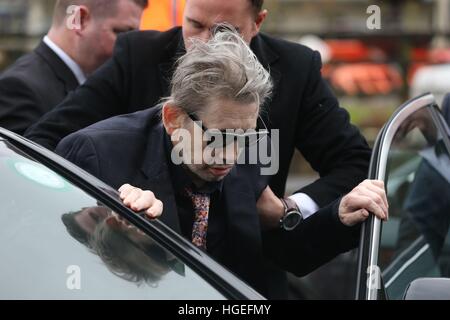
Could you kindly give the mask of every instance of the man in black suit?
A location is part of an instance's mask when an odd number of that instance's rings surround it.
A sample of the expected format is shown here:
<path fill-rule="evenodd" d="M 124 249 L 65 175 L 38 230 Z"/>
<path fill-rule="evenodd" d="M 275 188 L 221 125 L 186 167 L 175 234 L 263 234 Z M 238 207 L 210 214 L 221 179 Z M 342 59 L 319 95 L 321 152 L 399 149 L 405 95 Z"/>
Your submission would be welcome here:
<path fill-rule="evenodd" d="M 263 116 L 269 129 L 280 129 L 280 151 L 279 172 L 271 178 L 270 185 L 276 196 L 284 196 L 287 176 L 294 151 L 299 150 L 320 175 L 320 179 L 296 192 L 292 197 L 306 217 L 349 191 L 367 176 L 370 150 L 358 130 L 350 124 L 348 113 L 340 107 L 337 100 L 321 76 L 321 62 L 319 54 L 303 46 L 271 37 L 258 32 L 267 14 L 266 10 L 262 10 L 263 0 L 189 0 L 186 4 L 183 27 L 164 32 L 133 32 L 119 37 L 113 58 L 103 66 L 78 90 L 27 132 L 26 136 L 48 148 L 54 149 L 59 141 L 68 134 L 101 120 L 120 114 L 130 113 L 156 105 L 169 91 L 169 84 L 176 59 L 184 53 L 191 37 L 208 38 L 215 24 L 226 21 L 237 27 L 265 68 L 270 71 L 274 86 L 274 94 L 265 106 Z M 264 192 L 260 207 L 269 216 L 276 202 L 271 194 Z"/>
<path fill-rule="evenodd" d="M 276 222 L 281 218 L 276 216 L 265 226 L 270 229 L 263 240 L 256 202 L 266 185 L 257 164 L 237 162 L 243 150 L 254 152 L 247 144 L 267 140 L 267 131 L 255 130 L 260 108 L 269 96 L 272 87 L 269 75 L 240 36 L 232 31 L 217 32 L 209 42 L 199 40 L 192 43 L 192 47 L 178 62 L 173 76 L 170 95 L 162 107 L 157 107 L 105 120 L 67 136 L 57 146 L 56 152 L 114 187 L 119 188 L 125 204 L 136 210 L 147 209 L 148 216 L 155 217 L 162 213 L 161 220 L 215 258 L 269 298 L 285 298 L 287 293 L 286 275 L 268 261 L 266 255 L 285 268 L 299 274 L 314 268 L 338 254 L 354 246 L 358 238 L 358 224 L 367 218 L 369 210 L 384 220 L 388 214 L 383 189 L 375 182 L 367 181 L 343 199 L 325 207 L 293 231 L 282 230 Z M 139 198 L 145 199 L 144 192 L 148 195 L 146 203 L 130 203 Z M 376 205 L 377 196 L 384 202 Z M 282 208 L 282 200 L 277 200 Z"/>
<path fill-rule="evenodd" d="M 33 124 L 43 115 L 57 105 L 72 91 L 112 55 L 114 44 L 118 33 L 139 28 L 140 15 L 147 4 L 147 0 L 60 0 L 56 3 L 52 26 L 47 35 L 35 50 L 21 58 L 0 76 L 0 126 L 22 135 L 28 127 Z"/>

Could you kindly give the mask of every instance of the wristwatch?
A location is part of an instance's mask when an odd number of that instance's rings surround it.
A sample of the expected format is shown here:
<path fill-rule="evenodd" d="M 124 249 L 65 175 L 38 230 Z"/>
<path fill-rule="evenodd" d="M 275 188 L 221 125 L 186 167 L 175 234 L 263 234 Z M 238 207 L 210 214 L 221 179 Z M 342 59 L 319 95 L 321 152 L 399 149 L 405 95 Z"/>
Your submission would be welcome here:
<path fill-rule="evenodd" d="M 281 200 L 284 206 L 285 210 L 285 212 L 279 223 L 281 229 L 283 229 L 287 231 L 290 231 L 296 228 L 303 219 L 302 213 L 301 212 L 294 200 L 293 200 L 289 198 L 282 198 L 279 200 Z"/>

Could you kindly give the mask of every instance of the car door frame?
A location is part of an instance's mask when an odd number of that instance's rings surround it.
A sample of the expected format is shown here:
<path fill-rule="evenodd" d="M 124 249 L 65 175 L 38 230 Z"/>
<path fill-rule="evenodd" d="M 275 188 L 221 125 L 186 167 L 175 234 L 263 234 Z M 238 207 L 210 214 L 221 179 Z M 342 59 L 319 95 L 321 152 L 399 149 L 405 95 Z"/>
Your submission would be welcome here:
<path fill-rule="evenodd" d="M 390 148 L 397 130 L 404 120 L 417 111 L 426 108 L 430 111 L 433 122 L 443 138 L 443 141 L 447 149 L 450 150 L 449 130 L 447 125 L 441 115 L 433 95 L 427 93 L 406 102 L 398 108 L 386 123 L 378 135 L 374 146 L 369 168 L 368 179 L 375 179 L 385 181 L 386 177 L 388 156 Z M 358 271 L 356 287 L 356 299 L 361 300 L 384 300 L 389 298 L 386 291 L 378 264 L 379 250 L 382 227 L 382 221 L 371 214 L 368 220 L 362 225 L 358 258 Z"/>

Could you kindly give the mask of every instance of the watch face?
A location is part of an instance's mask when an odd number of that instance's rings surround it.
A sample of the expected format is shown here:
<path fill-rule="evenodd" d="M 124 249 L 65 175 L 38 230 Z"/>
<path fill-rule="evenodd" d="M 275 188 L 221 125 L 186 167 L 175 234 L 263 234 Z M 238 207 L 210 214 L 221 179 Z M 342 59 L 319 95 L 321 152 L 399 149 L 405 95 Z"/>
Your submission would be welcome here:
<path fill-rule="evenodd" d="M 301 216 L 299 212 L 293 211 L 294 212 L 290 212 L 284 217 L 283 221 L 283 225 L 284 229 L 289 231 L 294 229 L 299 223 L 301 220 Z"/>

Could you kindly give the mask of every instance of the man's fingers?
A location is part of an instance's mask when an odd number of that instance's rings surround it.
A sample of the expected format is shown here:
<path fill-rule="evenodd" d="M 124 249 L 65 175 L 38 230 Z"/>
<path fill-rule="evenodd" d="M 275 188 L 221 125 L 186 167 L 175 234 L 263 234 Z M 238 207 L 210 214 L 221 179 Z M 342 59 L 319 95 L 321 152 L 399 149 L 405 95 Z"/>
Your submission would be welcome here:
<path fill-rule="evenodd" d="M 155 200 L 153 204 L 146 212 L 147 216 L 152 219 L 158 218 L 158 217 L 162 215 L 163 209 L 163 203 L 159 200 Z"/>
<path fill-rule="evenodd" d="M 368 195 L 373 198 L 373 200 L 379 204 L 383 203 L 383 209 L 387 217 L 389 216 L 389 206 L 387 197 L 385 189 L 385 185 L 383 181 L 379 180 L 365 180 L 353 190 L 355 194 L 356 193 L 362 195 Z M 366 192 L 368 190 L 369 190 L 377 194 L 377 196 L 375 196 Z"/>
<path fill-rule="evenodd" d="M 379 180 L 369 180 L 367 179 L 365 180 L 360 184 L 365 185 L 371 185 L 371 184 L 375 185 L 380 188 L 385 189 L 384 182 L 385 181 Z"/>
<path fill-rule="evenodd" d="M 362 209 L 358 210 L 349 214 L 348 215 L 346 218 L 346 224 L 350 226 L 356 225 L 356 224 L 364 221 L 368 218 L 369 214 L 369 212 L 365 209 Z"/>
<path fill-rule="evenodd" d="M 364 209 L 371 212 L 379 218 L 383 220 L 387 218 L 386 214 L 384 213 L 383 208 L 374 201 L 370 197 L 362 195 L 349 194 L 345 199 L 344 206 L 346 206 L 348 212 L 354 212 L 361 209 Z"/>
<path fill-rule="evenodd" d="M 142 191 L 137 199 L 131 203 L 131 208 L 136 211 L 140 211 L 149 208 L 154 204 L 155 198 L 154 194 L 150 191 Z"/>
<path fill-rule="evenodd" d="M 381 206 L 374 201 L 374 200 L 369 197 L 362 197 L 361 202 L 362 200 L 362 204 L 361 208 L 364 209 L 369 210 L 367 211 L 371 212 L 380 219 L 384 220 L 387 219 L 387 215 Z"/>
<path fill-rule="evenodd" d="M 132 186 L 128 184 L 124 184 L 119 188 L 120 196 L 124 204 L 128 207 L 137 212 L 145 210 L 146 214 L 149 218 L 153 219 L 157 218 L 162 215 L 163 207 L 163 203 L 155 197 L 154 193 L 148 190 L 143 190 L 139 188 Z"/>
<path fill-rule="evenodd" d="M 365 180 L 352 190 L 349 194 L 342 198 L 339 208 L 339 216 L 342 222 L 347 225 L 354 225 L 355 223 L 364 221 L 369 216 L 369 212 L 373 214 L 380 219 L 384 220 L 388 220 L 388 204 L 383 181 L 373 180 Z"/>
<path fill-rule="evenodd" d="M 384 193 L 381 189 L 372 185 L 373 186 L 361 186 L 359 190 L 358 188 L 357 194 L 361 196 L 369 197 L 371 199 L 378 205 L 382 208 L 382 209 L 386 216 L 388 212 L 387 201 L 385 198 Z"/>
<path fill-rule="evenodd" d="M 123 184 L 118 190 L 120 194 L 120 197 L 122 200 L 126 198 L 136 187 L 134 187 L 128 184 Z"/>
<path fill-rule="evenodd" d="M 117 190 L 121 193 L 128 189 L 129 188 L 134 188 L 130 185 L 128 184 L 124 184 Z"/>
<path fill-rule="evenodd" d="M 130 207 L 141 195 L 142 194 L 142 190 L 138 188 L 134 188 L 131 192 L 130 191 L 126 197 L 125 197 L 123 201 L 125 205 Z"/>
<path fill-rule="evenodd" d="M 374 183 L 371 183 L 364 186 L 371 191 L 376 193 L 380 198 L 383 202 L 386 208 L 389 208 L 389 206 L 386 194 L 384 187 L 384 184 L 382 184 L 383 186 L 378 185 Z"/>

